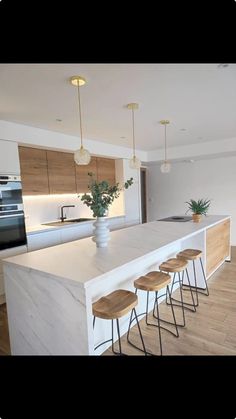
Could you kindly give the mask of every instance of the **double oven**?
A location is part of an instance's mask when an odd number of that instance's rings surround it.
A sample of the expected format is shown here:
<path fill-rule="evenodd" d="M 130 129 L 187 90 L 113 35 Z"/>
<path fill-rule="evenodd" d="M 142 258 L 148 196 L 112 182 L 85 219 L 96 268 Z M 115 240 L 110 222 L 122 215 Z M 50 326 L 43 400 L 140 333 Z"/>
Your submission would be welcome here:
<path fill-rule="evenodd" d="M 20 176 L 12 175 L 0 175 L 0 250 L 11 248 L 19 246 L 26 245 L 27 241 L 26 236 L 25 223 L 23 207 L 21 177 Z"/>

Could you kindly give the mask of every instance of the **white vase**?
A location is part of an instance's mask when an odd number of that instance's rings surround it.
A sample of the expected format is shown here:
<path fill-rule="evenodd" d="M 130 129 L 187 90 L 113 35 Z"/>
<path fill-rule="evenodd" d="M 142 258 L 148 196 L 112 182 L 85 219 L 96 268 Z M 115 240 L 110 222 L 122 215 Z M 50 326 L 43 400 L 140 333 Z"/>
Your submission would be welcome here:
<path fill-rule="evenodd" d="M 93 224 L 95 228 L 94 229 L 94 236 L 92 239 L 95 243 L 96 241 L 96 246 L 100 248 L 101 247 L 106 247 L 110 238 L 109 235 L 109 230 L 107 220 L 105 217 L 97 217 L 97 219 Z"/>

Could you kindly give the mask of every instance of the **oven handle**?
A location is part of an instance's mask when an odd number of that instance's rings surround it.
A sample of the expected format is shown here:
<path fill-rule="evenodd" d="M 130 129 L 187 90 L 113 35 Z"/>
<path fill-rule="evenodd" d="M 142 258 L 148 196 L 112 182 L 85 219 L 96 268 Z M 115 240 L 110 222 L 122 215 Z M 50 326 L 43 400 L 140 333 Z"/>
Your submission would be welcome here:
<path fill-rule="evenodd" d="M 12 215 L 0 215 L 0 220 L 3 218 L 18 217 L 22 217 L 25 215 L 23 214 L 16 214 Z"/>

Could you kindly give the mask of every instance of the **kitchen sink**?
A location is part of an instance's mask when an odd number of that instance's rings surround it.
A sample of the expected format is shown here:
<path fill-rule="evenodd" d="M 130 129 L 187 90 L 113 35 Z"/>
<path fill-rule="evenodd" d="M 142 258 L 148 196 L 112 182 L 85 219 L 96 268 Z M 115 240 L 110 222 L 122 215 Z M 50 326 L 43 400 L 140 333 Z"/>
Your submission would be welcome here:
<path fill-rule="evenodd" d="M 95 222 L 95 218 L 79 218 L 75 219 L 67 219 L 62 222 L 63 221 L 58 221 L 52 222 L 44 223 L 41 225 L 55 226 L 67 224 L 74 223 L 76 223 L 90 221 L 94 220 Z"/>

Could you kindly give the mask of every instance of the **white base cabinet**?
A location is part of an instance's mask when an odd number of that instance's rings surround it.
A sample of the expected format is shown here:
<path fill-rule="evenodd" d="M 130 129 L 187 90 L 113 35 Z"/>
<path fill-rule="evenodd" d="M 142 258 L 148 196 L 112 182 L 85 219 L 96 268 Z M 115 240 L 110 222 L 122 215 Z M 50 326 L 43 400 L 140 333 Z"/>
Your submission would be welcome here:
<path fill-rule="evenodd" d="M 59 229 L 47 231 L 43 231 L 35 233 L 27 234 L 28 252 L 56 245 L 72 241 L 87 237 L 92 236 L 94 227 L 92 223 L 79 224 L 79 225 L 67 227 L 63 227 Z M 115 217 L 109 219 L 109 227 L 111 231 L 117 229 L 125 227 L 125 217 Z"/>
<path fill-rule="evenodd" d="M 60 229 L 55 231 L 44 231 L 39 233 L 28 235 L 27 234 L 28 252 L 52 246 L 59 244 L 61 244 L 61 233 Z"/>

